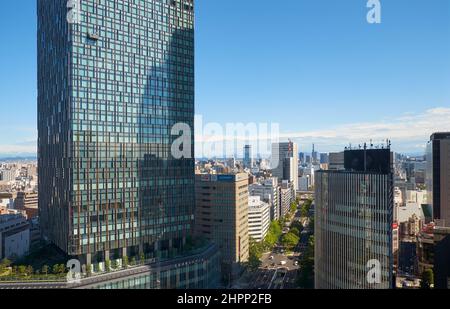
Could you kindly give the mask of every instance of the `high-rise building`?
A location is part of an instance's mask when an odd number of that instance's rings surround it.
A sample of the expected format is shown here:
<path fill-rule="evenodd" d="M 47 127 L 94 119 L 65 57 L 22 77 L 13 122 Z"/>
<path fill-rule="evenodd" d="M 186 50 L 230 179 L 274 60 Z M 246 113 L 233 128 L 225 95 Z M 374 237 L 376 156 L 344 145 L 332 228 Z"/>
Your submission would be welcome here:
<path fill-rule="evenodd" d="M 260 242 L 264 240 L 268 233 L 270 225 L 270 204 L 266 203 L 258 196 L 249 196 L 249 208 L 248 221 L 249 237 L 253 238 L 255 241 Z"/>
<path fill-rule="evenodd" d="M 329 162 L 329 154 L 325 153 L 321 153 L 320 156 L 320 164 L 328 164 Z"/>
<path fill-rule="evenodd" d="M 305 161 L 305 153 L 301 152 L 299 154 L 299 164 L 303 164 L 307 163 Z"/>
<path fill-rule="evenodd" d="M 444 133 L 436 133 L 432 135 L 427 146 L 427 160 L 426 183 L 428 194 L 428 204 L 433 208 L 433 219 L 442 221 L 446 225 L 450 225 L 450 132 Z"/>
<path fill-rule="evenodd" d="M 332 170 L 339 170 L 344 169 L 344 152 L 340 152 L 336 153 L 330 153 L 329 156 L 329 169 Z"/>
<path fill-rule="evenodd" d="M 182 145 L 190 156 L 180 156 L 171 150 L 173 143 L 179 136 L 170 134 L 176 124 L 183 123 L 193 129 L 194 121 L 194 11 L 193 0 L 99 1 L 95 0 L 69 1 L 51 0 L 38 0 L 38 123 L 39 197 L 41 228 L 44 236 L 70 256 L 76 256 L 86 265 L 119 257 L 144 255 L 149 259 L 162 259 L 182 253 L 193 230 L 195 208 L 194 143 Z"/>
<path fill-rule="evenodd" d="M 278 178 L 280 183 L 284 180 L 288 180 L 294 184 L 294 190 L 297 190 L 298 186 L 298 165 L 299 167 L 298 158 L 298 147 L 296 143 L 290 141 L 285 143 L 276 143 L 272 145 L 272 160 L 271 164 L 273 176 Z"/>
<path fill-rule="evenodd" d="M 389 149 L 371 149 L 369 150 L 349 150 L 345 152 L 345 170 L 337 170 L 318 171 L 316 175 L 315 242 L 315 282 L 316 288 L 325 289 L 385 289 L 393 287 L 393 174 L 391 164 L 391 153 Z"/>
<path fill-rule="evenodd" d="M 291 204 L 295 201 L 296 195 L 296 191 L 293 186 L 293 182 L 290 182 L 286 180 L 285 181 L 284 180 L 279 188 L 279 202 L 280 212 L 279 216 L 280 218 L 284 218 L 290 211 Z"/>
<path fill-rule="evenodd" d="M 252 146 L 250 145 L 246 145 L 244 148 L 244 157 L 243 164 L 244 168 L 250 169 L 254 167 L 253 161 Z"/>
<path fill-rule="evenodd" d="M 265 179 L 263 183 L 257 183 L 249 185 L 249 194 L 252 196 L 260 196 L 261 200 L 270 204 L 270 216 L 271 220 L 278 220 L 280 216 L 279 197 L 279 193 L 280 189 L 278 185 L 278 179 L 274 177 Z"/>
<path fill-rule="evenodd" d="M 222 263 L 222 273 L 225 281 L 228 282 L 237 278 L 240 274 L 242 270 L 242 264 L 248 261 L 249 251 L 248 215 L 249 209 L 248 174 L 244 173 L 239 174 L 215 175 L 206 174 L 196 175 L 196 209 L 195 232 L 196 236 L 204 238 L 214 243 L 219 247 Z"/>
<path fill-rule="evenodd" d="M 318 163 L 318 157 L 319 155 L 315 148 L 315 144 L 313 144 L 312 149 L 311 158 L 312 164 L 315 165 Z"/>

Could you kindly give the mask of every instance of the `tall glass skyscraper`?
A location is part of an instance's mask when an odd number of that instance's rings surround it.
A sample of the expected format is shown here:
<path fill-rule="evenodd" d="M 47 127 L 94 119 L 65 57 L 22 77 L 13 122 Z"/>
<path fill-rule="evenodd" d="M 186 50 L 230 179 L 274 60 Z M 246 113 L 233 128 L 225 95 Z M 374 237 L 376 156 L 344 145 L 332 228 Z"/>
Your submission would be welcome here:
<path fill-rule="evenodd" d="M 393 190 L 392 155 L 389 149 L 367 149 L 363 150 L 349 150 L 345 152 L 345 170 L 326 170 L 317 172 L 315 179 L 316 193 L 315 224 L 315 287 L 319 289 L 388 289 L 393 287 Z"/>
<path fill-rule="evenodd" d="M 439 132 L 432 135 L 427 145 L 427 153 L 426 157 L 427 165 L 426 181 L 428 204 L 432 207 L 434 220 L 439 220 L 438 224 L 444 226 L 450 226 L 450 168 L 450 132 Z"/>
<path fill-rule="evenodd" d="M 38 0 L 38 53 L 39 199 L 41 225 L 44 236 L 71 256 L 85 257 L 88 264 L 92 259 L 103 260 L 111 257 L 144 253 L 149 257 L 165 257 L 181 251 L 193 227 L 195 205 L 193 139 L 191 145 L 192 158 L 175 159 L 171 152 L 172 143 L 178 136 L 170 134 L 172 127 L 179 122 L 194 127 L 194 13 L 193 0 L 85 0 L 81 1 Z"/>

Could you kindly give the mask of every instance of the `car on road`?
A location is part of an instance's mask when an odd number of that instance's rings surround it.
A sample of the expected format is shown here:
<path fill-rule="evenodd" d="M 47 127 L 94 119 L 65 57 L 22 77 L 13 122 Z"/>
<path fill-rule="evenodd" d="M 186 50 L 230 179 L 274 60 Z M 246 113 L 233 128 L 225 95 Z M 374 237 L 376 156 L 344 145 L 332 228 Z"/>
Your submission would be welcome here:
<path fill-rule="evenodd" d="M 280 264 L 282 266 L 284 266 L 288 263 L 285 261 L 281 261 Z"/>
<path fill-rule="evenodd" d="M 274 260 L 274 256 L 270 256 L 269 259 L 270 260 Z"/>

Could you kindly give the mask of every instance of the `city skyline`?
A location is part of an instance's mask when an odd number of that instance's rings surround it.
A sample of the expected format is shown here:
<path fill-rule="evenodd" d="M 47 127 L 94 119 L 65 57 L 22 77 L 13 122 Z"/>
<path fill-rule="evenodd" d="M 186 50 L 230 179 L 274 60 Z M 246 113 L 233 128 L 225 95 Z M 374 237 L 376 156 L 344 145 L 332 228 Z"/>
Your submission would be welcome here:
<path fill-rule="evenodd" d="M 289 1 L 280 7 L 254 5 L 254 1 L 239 2 L 239 10 L 234 12 L 231 23 L 224 22 L 228 15 L 222 13 L 237 6 L 236 0 L 225 3 L 201 0 L 197 2 L 196 39 L 196 113 L 203 116 L 205 122 L 280 123 L 280 137 L 284 140 L 290 138 L 298 144 L 301 151 L 308 151 L 313 141 L 321 152 L 335 151 L 350 143 L 359 143 L 368 138 L 376 140 L 392 139 L 394 151 L 406 153 L 423 154 L 431 133 L 448 129 L 447 119 L 450 115 L 450 90 L 444 86 L 450 82 L 450 62 L 447 56 L 450 51 L 450 3 L 444 0 L 436 1 L 432 7 L 418 1 L 383 2 L 381 25 L 371 25 L 366 22 L 366 1 L 352 1 L 337 4 L 324 1 Z M 6 3 L 0 19 L 0 31 L 9 44 L 9 48 L 0 50 L 0 62 L 3 69 L 0 86 L 0 109 L 9 111 L 11 106 L 21 106 L 21 112 L 3 121 L 0 129 L 10 133 L 0 136 L 0 157 L 27 156 L 36 154 L 37 119 L 36 112 L 36 17 L 35 4 L 31 1 Z M 210 112 L 221 106 L 221 113 Z M 273 23 L 265 23 L 266 18 L 273 18 Z"/>
<path fill-rule="evenodd" d="M 177 303 L 220 304 L 275 304 L 272 291 L 322 289 L 450 289 L 450 59 L 450 1 L 438 0 L 427 6 L 424 0 L 289 0 L 275 7 L 270 0 L 230 0 L 223 3 L 205 0 L 31 0 L 35 3 L 4 4 L 0 20 L 6 48 L 0 49 L 0 108 L 3 112 L 0 140 L 0 290 L 55 289 L 170 289 L 188 292 L 177 296 Z M 221 301 L 211 296 L 189 296 L 189 291 L 198 289 L 232 291 Z M 29 17 L 25 22 L 15 15 L 19 10 Z M 265 290 L 264 294 L 246 294 L 251 290 Z"/>

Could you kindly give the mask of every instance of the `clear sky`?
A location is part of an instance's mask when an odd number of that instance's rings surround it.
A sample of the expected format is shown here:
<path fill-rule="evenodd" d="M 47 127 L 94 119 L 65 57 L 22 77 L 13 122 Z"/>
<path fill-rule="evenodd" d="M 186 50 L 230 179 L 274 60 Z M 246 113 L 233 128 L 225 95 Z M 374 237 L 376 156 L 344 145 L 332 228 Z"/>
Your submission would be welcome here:
<path fill-rule="evenodd" d="M 339 150 L 349 142 L 363 142 L 370 138 L 377 140 L 388 138 L 393 140 L 395 150 L 407 152 L 422 152 L 429 135 L 434 131 L 450 129 L 450 0 L 382 0 L 382 23 L 376 25 L 367 23 L 367 0 L 279 0 L 196 0 L 196 112 L 203 116 L 203 122 L 279 123 L 283 137 L 290 137 L 298 142 L 301 150 L 309 151 L 313 141 L 321 151 Z M 0 56 L 0 155 L 35 152 L 36 146 L 36 17 L 34 0 L 3 1 L 0 13 L 0 33 L 2 40 Z"/>

